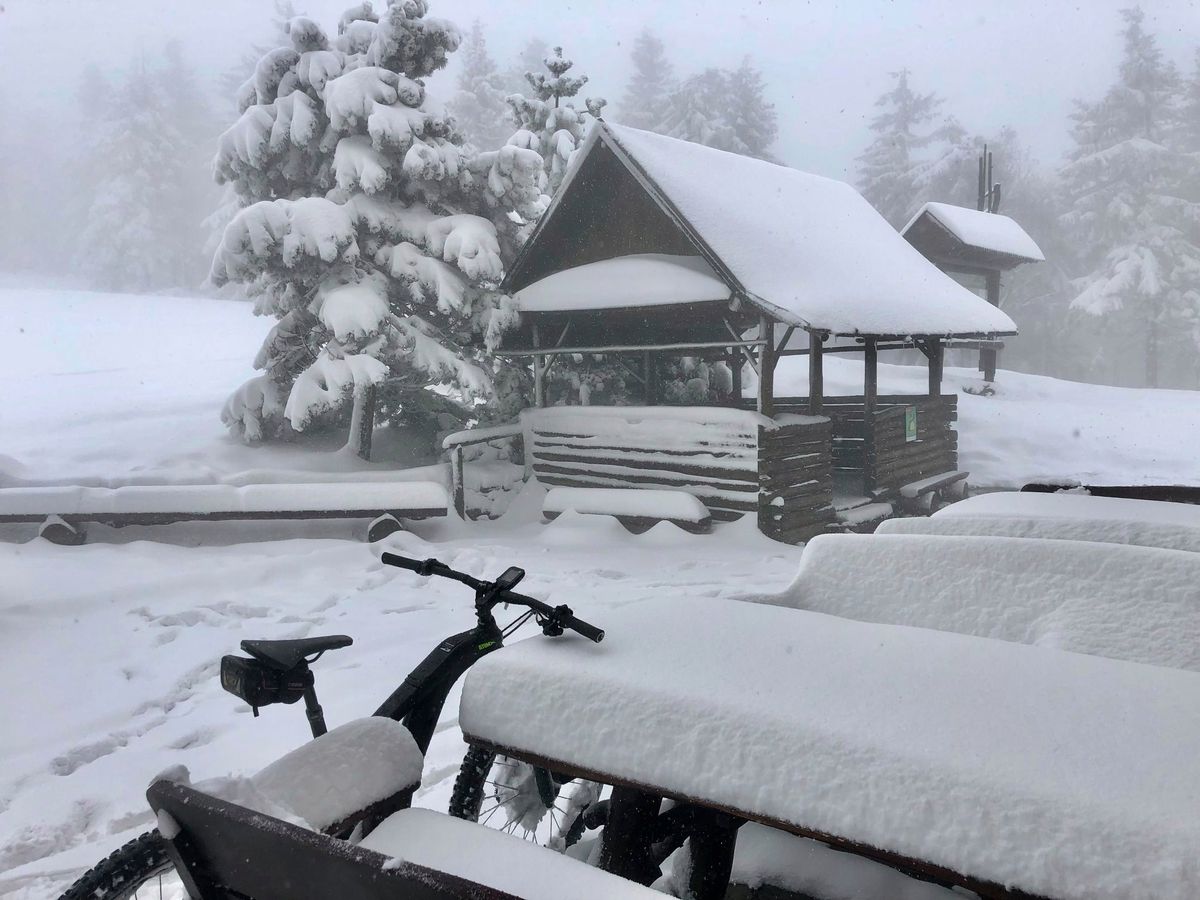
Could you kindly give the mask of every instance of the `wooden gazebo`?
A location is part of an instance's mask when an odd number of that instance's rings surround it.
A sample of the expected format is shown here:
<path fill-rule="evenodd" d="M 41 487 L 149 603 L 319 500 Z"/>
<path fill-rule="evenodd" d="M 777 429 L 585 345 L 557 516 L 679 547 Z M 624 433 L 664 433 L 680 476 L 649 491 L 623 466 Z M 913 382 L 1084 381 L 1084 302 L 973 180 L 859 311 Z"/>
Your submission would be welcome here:
<path fill-rule="evenodd" d="M 1017 331 L 1009 317 L 941 272 L 890 227 L 851 186 L 796 170 L 621 126 L 597 122 L 574 159 L 562 188 L 507 274 L 503 288 L 517 298 L 521 324 L 506 336 L 500 353 L 532 360 L 537 407 L 545 405 L 544 373 L 566 354 L 620 355 L 643 368 L 649 407 L 657 402 L 651 376 L 655 355 L 668 354 L 728 359 L 735 383 L 725 405 L 743 408 L 741 373 L 746 364 L 756 372 L 757 479 L 752 491 L 764 530 L 786 539 L 803 539 L 831 520 L 834 471 L 860 475 L 862 493 L 873 498 L 956 468 L 955 397 L 941 395 L 943 349 L 947 340 L 990 340 Z M 531 429 L 524 449 L 535 473 L 554 484 L 672 485 L 706 497 L 705 479 L 723 476 L 720 447 L 634 447 L 614 433 L 603 449 L 587 435 Z M 917 396 L 880 396 L 876 372 L 879 351 L 917 346 L 929 360 L 928 393 Z M 862 352 L 866 369 L 862 396 L 826 397 L 822 358 L 832 352 Z M 776 361 L 785 355 L 809 356 L 809 391 L 807 397 L 777 397 L 773 386 Z M 654 418 L 650 409 L 641 410 L 641 422 Z M 538 434 L 555 436 L 553 449 Z M 689 454 L 706 462 L 690 465 Z"/>

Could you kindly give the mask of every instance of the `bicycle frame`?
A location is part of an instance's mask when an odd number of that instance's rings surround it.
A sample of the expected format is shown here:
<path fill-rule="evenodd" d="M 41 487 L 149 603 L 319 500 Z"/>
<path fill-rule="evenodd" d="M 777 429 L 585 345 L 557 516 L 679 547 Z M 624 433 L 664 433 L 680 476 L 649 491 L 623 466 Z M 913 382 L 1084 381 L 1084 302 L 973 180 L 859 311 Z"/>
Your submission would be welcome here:
<path fill-rule="evenodd" d="M 503 646 L 503 635 L 489 612 L 479 614 L 480 622 L 472 629 L 446 638 L 416 667 L 373 714 L 401 721 L 410 731 L 422 754 L 426 752 L 450 690 L 460 677 L 479 659 Z"/>

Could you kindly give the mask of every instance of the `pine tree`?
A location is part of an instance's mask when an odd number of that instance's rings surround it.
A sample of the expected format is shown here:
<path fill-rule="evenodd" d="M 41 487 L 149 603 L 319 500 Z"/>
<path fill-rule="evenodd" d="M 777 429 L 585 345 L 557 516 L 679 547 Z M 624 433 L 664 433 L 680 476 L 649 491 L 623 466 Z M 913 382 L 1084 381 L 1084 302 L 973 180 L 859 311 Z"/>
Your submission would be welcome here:
<path fill-rule="evenodd" d="M 459 127 L 470 142 L 481 149 L 492 149 L 503 145 L 513 130 L 500 75 L 494 61 L 489 54 L 481 23 L 476 19 L 460 51 L 463 64 L 458 76 L 456 93 L 448 105 Z"/>
<path fill-rule="evenodd" d="M 514 93 L 523 94 L 528 90 L 527 74 L 536 72 L 543 67 L 543 61 L 550 52 L 549 44 L 540 37 L 531 37 L 522 48 L 517 59 L 501 76 L 501 88 L 508 94 Z"/>
<path fill-rule="evenodd" d="M 657 130 L 667 135 L 736 153 L 773 160 L 769 149 L 778 134 L 777 115 L 773 106 L 765 98 L 765 87 L 761 74 L 746 60 L 738 69 L 731 71 L 709 68 L 683 81 L 672 93 L 666 114 Z"/>
<path fill-rule="evenodd" d="M 892 73 L 896 84 L 874 104 L 881 109 L 869 125 L 875 137 L 858 159 L 858 188 L 865 198 L 895 227 L 901 228 L 925 201 L 937 199 L 953 202 L 954 184 L 968 168 L 974 152 L 965 142 L 965 133 L 954 119 L 939 117 L 943 100 L 933 93 L 919 94 L 910 87 L 908 69 Z"/>
<path fill-rule="evenodd" d="M 178 287 L 183 266 L 180 247 L 174 238 L 181 226 L 180 186 L 187 181 L 180 161 L 185 142 L 174 123 L 174 116 L 163 89 L 162 80 L 143 60 L 130 71 L 105 104 L 89 152 L 90 167 L 96 175 L 75 257 L 75 267 L 99 288 L 120 291 L 152 291 Z"/>
<path fill-rule="evenodd" d="M 620 104 L 619 119 L 622 124 L 648 130 L 657 130 L 667 115 L 670 95 L 674 87 L 673 67 L 666 57 L 663 43 L 650 29 L 644 29 L 635 40 L 631 54 L 633 70 Z"/>
<path fill-rule="evenodd" d="M 672 94 L 668 112 L 659 130 L 666 135 L 720 149 L 731 150 L 734 143 L 734 136 L 726 114 L 729 90 L 727 73 L 719 68 L 711 67 L 684 80 Z"/>
<path fill-rule="evenodd" d="M 1160 357 L 1172 342 L 1187 339 L 1189 356 L 1195 357 L 1200 329 L 1200 247 L 1196 242 L 1195 223 L 1200 220 L 1200 207 L 1186 186 L 1193 163 L 1174 146 L 1179 129 L 1179 76 L 1171 64 L 1165 61 L 1154 37 L 1144 29 L 1144 13 L 1137 7 L 1122 11 L 1124 50 L 1117 81 L 1099 102 L 1077 104 L 1073 132 L 1075 146 L 1062 173 L 1069 209 L 1062 219 L 1084 251 L 1072 308 L 1102 319 L 1112 357 L 1111 377 L 1130 378 L 1120 365 L 1133 336 L 1140 341 L 1144 384 L 1155 388 L 1160 382 Z"/>
<path fill-rule="evenodd" d="M 366 3 L 347 11 L 333 40 L 311 19 L 296 16 L 288 24 L 289 45 L 268 51 L 240 99 L 241 117 L 220 139 L 215 169 L 219 181 L 233 185 L 244 207 L 228 225 L 213 262 L 213 283 L 240 282 L 256 295 L 256 311 L 278 319 L 254 362 L 265 373 L 234 392 L 221 416 L 232 431 L 249 441 L 332 423 L 345 413 L 348 401 L 387 379 L 377 411 L 380 417 L 409 425 L 463 421 L 474 399 L 492 394 L 495 364 L 487 350 L 513 318 L 512 305 L 493 290 L 502 275 L 504 246 L 513 246 L 511 212 L 530 206 L 537 195 L 542 160 L 535 154 L 514 146 L 474 156 L 465 150 L 449 116 L 427 100 L 423 79 L 444 66 L 461 41 L 455 27 L 428 17 L 426 0 L 392 3 L 378 19 Z"/>
<path fill-rule="evenodd" d="M 582 140 L 589 119 L 599 116 L 606 101 L 596 98 L 586 99 L 586 111 L 577 109 L 571 101 L 588 81 L 587 76 L 572 76 L 568 74 L 574 62 L 563 56 L 562 47 L 556 47 L 542 62 L 546 72 L 530 72 L 525 75 L 533 96 L 514 94 L 507 98 L 519 130 L 509 139 L 512 145 L 536 151 L 543 160 L 547 193 L 552 196 L 559 186 L 565 174 L 570 156 Z"/>
<path fill-rule="evenodd" d="M 730 149 L 739 154 L 773 160 L 769 150 L 778 136 L 777 117 L 774 106 L 765 100 L 765 85 L 761 73 L 745 58 L 739 68 L 728 74 L 727 114 L 734 143 Z"/>

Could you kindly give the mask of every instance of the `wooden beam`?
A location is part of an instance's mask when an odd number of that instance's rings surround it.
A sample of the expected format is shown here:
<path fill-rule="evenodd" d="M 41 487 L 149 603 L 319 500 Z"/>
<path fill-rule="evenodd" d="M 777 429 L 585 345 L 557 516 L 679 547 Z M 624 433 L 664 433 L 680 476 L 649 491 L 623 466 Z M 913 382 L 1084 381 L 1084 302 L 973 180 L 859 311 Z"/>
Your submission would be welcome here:
<path fill-rule="evenodd" d="M 533 360 L 534 380 L 534 399 L 535 407 L 543 408 L 546 404 L 544 381 L 544 360 L 539 356 L 535 356 Z M 540 338 L 538 324 L 534 322 L 531 328 L 532 339 L 535 348 L 540 346 Z M 547 351 L 551 354 L 555 351 Z"/>
<path fill-rule="evenodd" d="M 731 354 L 729 362 L 731 374 L 731 391 L 733 399 L 740 404 L 742 397 L 742 369 L 744 362 L 742 355 L 736 348 Z"/>
<path fill-rule="evenodd" d="M 824 390 L 823 383 L 823 355 L 824 351 L 822 335 L 816 331 L 809 331 L 809 415 L 821 415 L 823 411 Z"/>
<path fill-rule="evenodd" d="M 998 351 L 993 348 L 985 348 L 980 350 L 979 367 L 983 373 L 984 381 L 988 383 L 994 382 L 998 359 Z M 992 271 L 987 273 L 986 280 L 987 301 L 999 309 L 1000 303 L 1001 280 L 999 271 Z"/>
<path fill-rule="evenodd" d="M 759 327 L 759 388 L 757 409 L 760 414 L 769 417 L 773 416 L 774 399 L 773 380 L 775 363 L 774 322 L 765 315 L 761 315 Z"/>
<path fill-rule="evenodd" d="M 864 347 L 864 403 L 865 415 L 869 431 L 872 418 L 877 407 L 878 391 L 878 366 L 877 346 L 874 338 L 868 338 Z"/>
<path fill-rule="evenodd" d="M 940 398 L 943 375 L 944 349 L 941 339 L 932 337 L 927 343 L 928 371 L 928 393 L 931 398 Z"/>
<path fill-rule="evenodd" d="M 637 345 L 588 346 L 544 349 L 539 347 L 527 350 L 497 350 L 494 355 L 514 358 L 521 357 L 538 357 L 559 354 L 580 354 L 603 355 L 619 353 L 640 353 L 646 351 L 665 351 L 713 349 L 722 349 L 730 347 L 760 347 L 763 341 L 757 340 L 735 342 L 726 340 L 719 341 Z"/>

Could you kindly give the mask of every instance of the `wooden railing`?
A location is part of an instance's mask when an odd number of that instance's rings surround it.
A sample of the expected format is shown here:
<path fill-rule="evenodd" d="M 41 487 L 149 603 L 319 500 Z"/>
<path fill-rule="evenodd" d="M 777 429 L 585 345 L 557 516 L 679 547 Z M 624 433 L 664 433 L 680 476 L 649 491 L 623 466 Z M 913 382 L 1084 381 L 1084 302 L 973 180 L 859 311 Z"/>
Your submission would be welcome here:
<path fill-rule="evenodd" d="M 825 530 L 833 522 L 831 452 L 831 421 L 824 417 L 805 417 L 786 415 L 777 416 L 777 427 L 759 430 L 758 468 L 760 489 L 758 518 L 760 530 L 768 536 L 790 543 L 806 541 Z"/>

